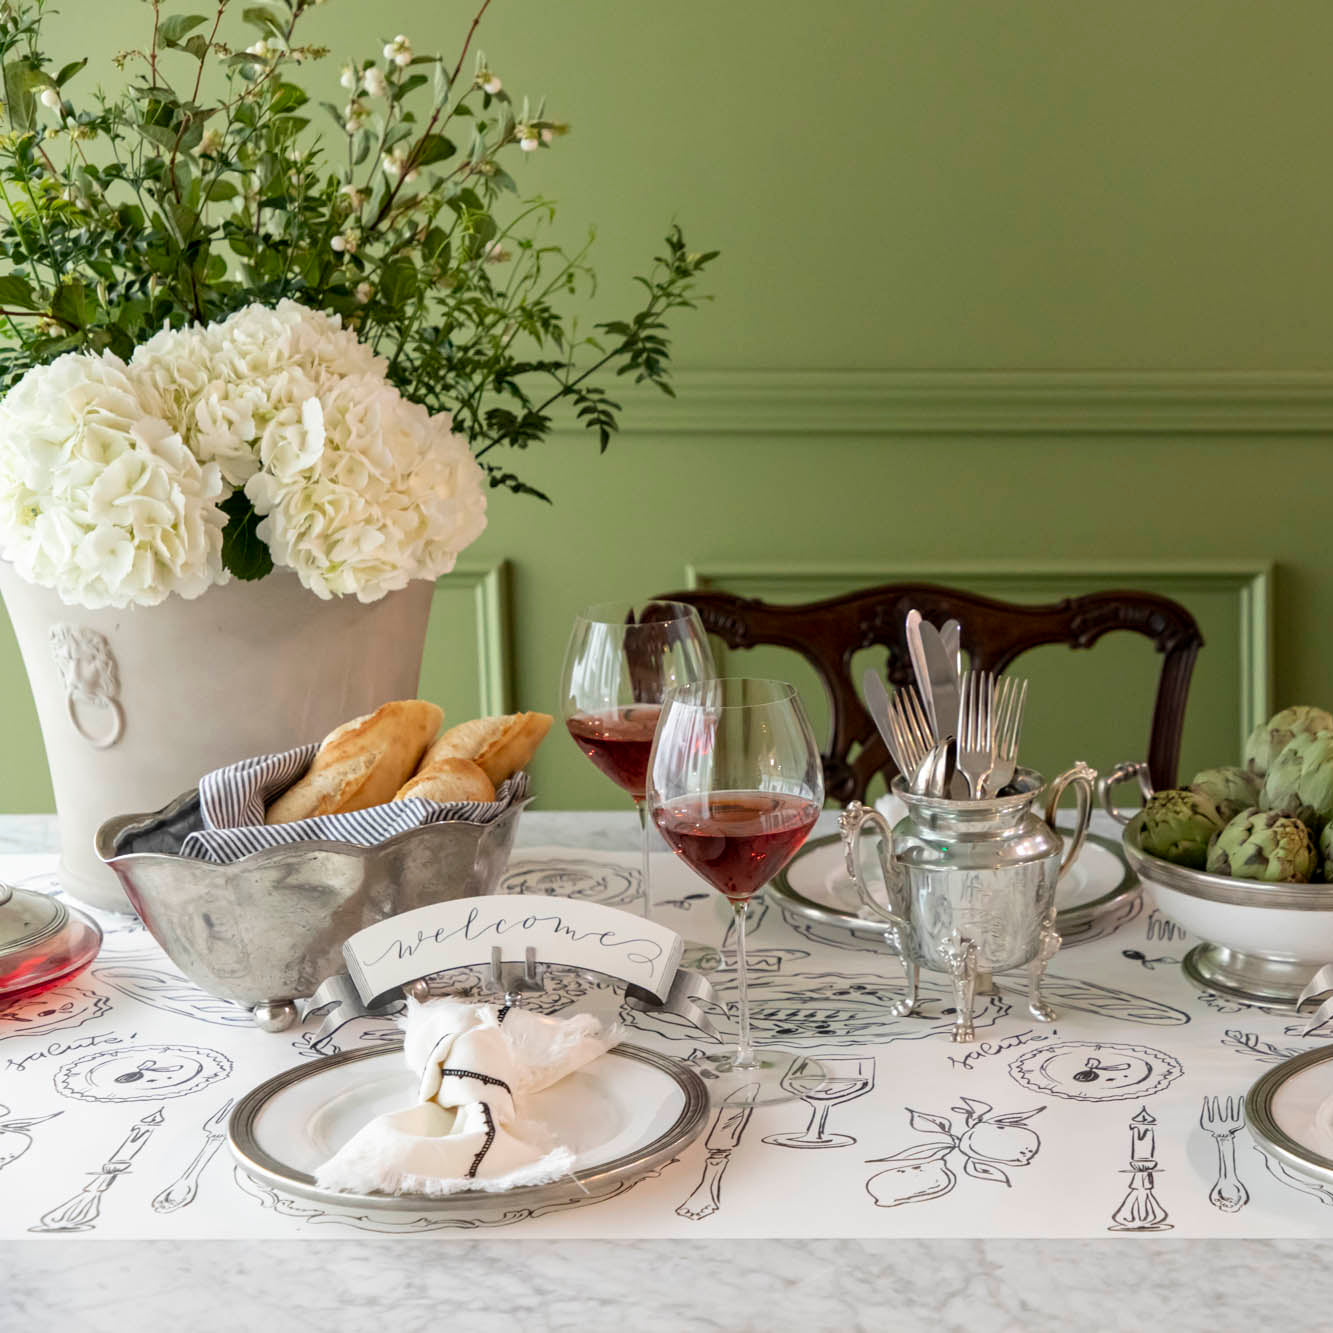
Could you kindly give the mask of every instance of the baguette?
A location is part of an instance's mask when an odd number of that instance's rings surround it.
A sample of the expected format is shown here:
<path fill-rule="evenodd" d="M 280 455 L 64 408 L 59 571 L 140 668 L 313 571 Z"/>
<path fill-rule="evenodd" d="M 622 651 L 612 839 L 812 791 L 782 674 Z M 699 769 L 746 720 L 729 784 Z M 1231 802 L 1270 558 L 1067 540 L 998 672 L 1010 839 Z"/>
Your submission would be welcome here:
<path fill-rule="evenodd" d="M 494 802 L 495 788 L 483 770 L 471 759 L 443 757 L 428 765 L 424 764 L 396 793 L 392 800 L 401 801 L 414 797 L 427 799 L 444 804 L 463 801 L 474 802 Z"/>
<path fill-rule="evenodd" d="M 322 742 L 307 773 L 270 805 L 264 821 L 268 824 L 287 823 L 320 815 L 347 813 L 387 802 L 415 771 L 422 756 L 441 725 L 444 713 L 438 706 L 423 700 L 402 700 L 384 704 L 373 713 L 351 720 L 332 731 Z"/>
<path fill-rule="evenodd" d="M 426 753 L 422 767 L 427 767 L 445 758 L 464 758 L 473 760 L 496 787 L 529 763 L 553 723 L 552 716 L 540 713 L 529 712 L 512 715 L 474 719 L 445 731 Z"/>

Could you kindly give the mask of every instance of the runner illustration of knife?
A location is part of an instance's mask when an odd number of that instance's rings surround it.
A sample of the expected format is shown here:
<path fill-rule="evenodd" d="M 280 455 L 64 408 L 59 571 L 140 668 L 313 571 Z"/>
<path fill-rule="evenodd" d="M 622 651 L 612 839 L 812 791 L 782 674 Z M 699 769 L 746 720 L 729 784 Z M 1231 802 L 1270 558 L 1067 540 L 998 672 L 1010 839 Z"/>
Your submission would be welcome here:
<path fill-rule="evenodd" d="M 705 1142 L 707 1153 L 700 1182 L 686 1200 L 674 1211 L 686 1220 L 701 1220 L 715 1213 L 719 1209 L 721 1180 L 732 1152 L 738 1145 L 754 1109 L 754 1100 L 760 1092 L 759 1082 L 752 1082 L 734 1090 L 721 1105 Z"/>

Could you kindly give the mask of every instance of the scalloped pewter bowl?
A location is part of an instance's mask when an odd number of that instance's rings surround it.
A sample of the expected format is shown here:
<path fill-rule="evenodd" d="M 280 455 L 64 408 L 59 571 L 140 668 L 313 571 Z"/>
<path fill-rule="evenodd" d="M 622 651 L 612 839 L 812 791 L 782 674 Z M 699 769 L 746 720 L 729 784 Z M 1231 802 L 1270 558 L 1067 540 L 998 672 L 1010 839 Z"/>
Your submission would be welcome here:
<path fill-rule="evenodd" d="M 1161 911 L 1186 930 L 1205 942 L 1189 951 L 1182 965 L 1187 976 L 1201 987 L 1242 1003 L 1293 1008 L 1300 993 L 1318 967 L 1333 961 L 1333 884 L 1264 883 L 1197 871 L 1161 859 L 1144 851 L 1141 844 L 1142 813 L 1130 819 L 1123 833 L 1123 845 L 1132 870 L 1153 885 Z"/>
<path fill-rule="evenodd" d="M 343 970 L 342 944 L 352 933 L 381 920 L 429 904 L 494 893 L 507 865 L 524 801 L 518 802 L 491 824 L 451 821 L 410 829 L 370 848 L 334 841 L 312 841 L 263 849 L 230 864 L 219 865 L 176 854 L 187 833 L 200 827 L 198 792 L 191 789 L 155 813 L 117 816 L 101 825 L 95 840 L 97 854 L 118 876 L 135 910 L 174 964 L 194 983 L 213 995 L 246 1005 L 264 1029 L 278 1032 L 296 1020 L 296 999 L 310 996 L 323 980 Z"/>

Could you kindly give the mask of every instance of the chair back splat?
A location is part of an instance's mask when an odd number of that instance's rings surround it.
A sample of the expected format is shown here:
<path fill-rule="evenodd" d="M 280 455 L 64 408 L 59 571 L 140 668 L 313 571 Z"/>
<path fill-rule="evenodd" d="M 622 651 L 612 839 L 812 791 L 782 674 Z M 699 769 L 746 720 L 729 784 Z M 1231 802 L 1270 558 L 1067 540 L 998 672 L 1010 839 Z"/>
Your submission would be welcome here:
<path fill-rule="evenodd" d="M 1175 785 L 1190 678 L 1203 637 L 1191 612 L 1171 599 L 1142 591 L 1116 590 L 1087 594 L 1048 604 L 1011 603 L 931 584 L 886 584 L 835 598 L 799 604 L 777 604 L 712 590 L 669 593 L 669 599 L 695 605 L 706 629 L 734 650 L 768 644 L 792 649 L 811 663 L 827 691 L 833 731 L 823 759 L 827 797 L 841 803 L 864 798 L 870 782 L 881 770 L 889 781 L 897 770 L 862 701 L 852 678 L 851 661 L 857 651 L 881 645 L 887 651 L 889 680 L 895 687 L 913 681 L 904 635 L 905 614 L 913 607 L 935 625 L 954 617 L 962 624 L 962 641 L 974 669 L 1002 673 L 1025 651 L 1042 645 L 1063 643 L 1077 649 L 1091 648 L 1104 634 L 1121 629 L 1150 638 L 1163 659 L 1147 746 L 1152 781 L 1157 790 Z"/>

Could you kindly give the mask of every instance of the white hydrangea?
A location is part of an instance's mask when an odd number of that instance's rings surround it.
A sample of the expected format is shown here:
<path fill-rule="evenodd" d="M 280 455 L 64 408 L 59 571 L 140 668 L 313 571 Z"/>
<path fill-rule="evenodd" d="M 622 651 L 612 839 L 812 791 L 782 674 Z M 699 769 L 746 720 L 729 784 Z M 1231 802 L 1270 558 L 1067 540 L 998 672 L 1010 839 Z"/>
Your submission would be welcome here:
<path fill-rule="evenodd" d="M 28 581 L 57 590 L 64 601 L 92 608 L 158 604 L 173 592 L 192 599 L 223 579 L 221 544 L 226 517 L 217 506 L 224 487 L 216 464 L 201 464 L 164 419 L 146 413 L 126 365 L 113 355 L 71 354 L 29 371 L 0 403 L 0 552 Z"/>
<path fill-rule="evenodd" d="M 111 356 L 70 355 L 28 373 L 0 406 L 0 534 L 4 552 L 26 576 L 86 605 L 154 604 L 173 590 L 193 597 L 221 578 L 222 500 L 242 487 L 263 519 L 258 530 L 278 565 L 291 568 L 320 597 L 351 594 L 370 602 L 414 579 L 443 575 L 486 524 L 484 473 L 447 418 L 405 401 L 386 379 L 387 363 L 333 317 L 285 300 L 275 308 L 251 306 L 214 325 L 163 331 L 137 349 L 128 366 Z"/>
<path fill-rule="evenodd" d="M 315 412 L 308 403 L 299 426 L 294 417 L 275 422 L 262 443 L 263 468 L 246 484 L 246 494 L 263 517 L 257 529 L 278 564 L 293 569 L 306 586 L 322 597 L 353 594 L 366 603 L 402 587 L 412 578 L 434 579 L 452 570 L 459 553 L 486 527 L 485 475 L 462 438 L 453 435 L 448 415 L 431 416 L 421 406 L 405 401 L 391 385 L 376 376 L 351 376 L 320 396 Z"/>
<path fill-rule="evenodd" d="M 255 304 L 214 325 L 163 331 L 134 351 L 130 366 L 139 392 L 151 412 L 176 425 L 188 445 L 200 460 L 217 462 L 228 485 L 241 488 L 260 467 L 257 444 L 271 422 L 351 374 L 382 375 L 386 363 L 335 318 L 286 300 L 274 309 Z"/>

